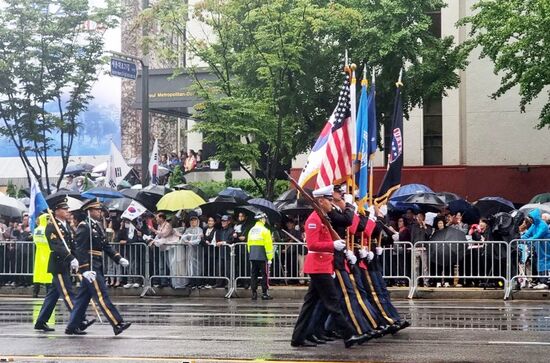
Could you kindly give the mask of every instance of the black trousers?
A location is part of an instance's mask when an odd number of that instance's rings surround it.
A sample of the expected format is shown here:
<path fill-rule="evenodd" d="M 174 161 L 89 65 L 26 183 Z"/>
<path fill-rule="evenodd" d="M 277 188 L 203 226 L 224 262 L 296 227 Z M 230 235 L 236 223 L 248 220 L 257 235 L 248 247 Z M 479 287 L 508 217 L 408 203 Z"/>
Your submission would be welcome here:
<path fill-rule="evenodd" d="M 46 323 L 50 318 L 59 298 L 61 296 L 68 310 L 72 311 L 74 307 L 74 296 L 71 278 L 69 272 L 66 271 L 58 274 L 53 274 L 52 282 L 53 286 L 47 292 L 36 323 Z"/>
<path fill-rule="evenodd" d="M 304 303 L 302 307 L 297 321 L 295 325 L 292 337 L 292 341 L 297 342 L 302 342 L 312 333 L 308 328 L 316 305 L 319 300 L 323 303 L 324 307 L 332 314 L 337 329 L 341 331 L 345 339 L 349 338 L 354 334 L 355 330 L 346 320 L 341 310 L 337 291 L 335 285 L 334 280 L 330 274 L 310 274 L 311 279 L 308 290 L 304 298 Z"/>
<path fill-rule="evenodd" d="M 253 292 L 257 292 L 258 282 L 258 276 L 261 275 L 262 279 L 261 283 L 262 289 L 263 294 L 267 294 L 268 288 L 268 279 L 266 265 L 266 261 L 261 261 L 251 260 L 251 289 Z"/>

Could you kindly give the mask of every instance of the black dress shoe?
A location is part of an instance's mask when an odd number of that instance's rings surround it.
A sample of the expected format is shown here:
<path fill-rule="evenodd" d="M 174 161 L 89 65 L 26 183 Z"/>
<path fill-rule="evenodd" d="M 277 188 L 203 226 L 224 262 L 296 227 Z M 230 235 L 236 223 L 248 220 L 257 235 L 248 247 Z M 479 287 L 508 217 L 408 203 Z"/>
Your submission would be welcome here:
<path fill-rule="evenodd" d="M 130 322 L 123 322 L 113 327 L 114 334 L 117 335 L 121 334 L 122 332 L 130 327 L 132 323 Z"/>
<path fill-rule="evenodd" d="M 70 335 L 84 335 L 88 334 L 86 332 L 81 330 L 80 328 L 72 329 L 67 328 L 66 330 L 65 328 L 65 334 Z"/>
<path fill-rule="evenodd" d="M 40 322 L 36 322 L 34 326 L 34 329 L 39 330 L 41 330 L 45 332 L 55 331 L 55 329 L 51 328 L 45 323 Z"/>
<path fill-rule="evenodd" d="M 343 339 L 343 337 L 339 332 L 335 331 L 328 331 L 327 334 L 328 337 L 331 337 L 335 339 Z"/>
<path fill-rule="evenodd" d="M 336 340 L 332 338 L 322 334 L 320 334 L 315 336 L 319 337 L 318 338 L 328 342 L 331 341 L 332 341 Z"/>
<path fill-rule="evenodd" d="M 253 300 L 257 300 L 257 292 L 253 291 L 252 294 L 252 295 L 251 299 Z"/>
<path fill-rule="evenodd" d="M 400 330 L 404 329 L 410 326 L 411 324 L 410 322 L 406 320 L 403 320 L 398 323 L 399 329 Z"/>
<path fill-rule="evenodd" d="M 388 331 L 390 334 L 395 335 L 400 329 L 400 324 L 399 326 L 396 322 L 388 327 Z"/>
<path fill-rule="evenodd" d="M 371 333 L 367 332 L 361 335 L 362 339 L 358 344 L 361 345 L 367 342 L 372 339 L 373 339 L 373 335 Z"/>
<path fill-rule="evenodd" d="M 364 335 L 352 335 L 352 336 L 344 340 L 345 346 L 347 348 L 349 348 L 353 346 L 361 343 L 364 342 L 365 338 Z"/>
<path fill-rule="evenodd" d="M 317 344 L 307 341 L 298 342 L 292 341 L 291 342 L 291 346 L 294 347 L 316 347 L 317 345 Z"/>
<path fill-rule="evenodd" d="M 272 300 L 273 298 L 273 297 L 269 295 L 266 292 L 264 295 L 263 293 L 261 297 L 262 299 L 263 300 Z"/>
<path fill-rule="evenodd" d="M 326 344 L 326 341 L 322 339 L 321 339 L 314 335 L 311 335 L 306 338 L 307 341 L 317 344 L 317 345 L 322 344 Z"/>
<path fill-rule="evenodd" d="M 85 320 L 80 324 L 79 328 L 81 331 L 85 331 L 89 326 L 93 325 L 96 321 L 96 319 L 93 319 L 89 320 Z"/>

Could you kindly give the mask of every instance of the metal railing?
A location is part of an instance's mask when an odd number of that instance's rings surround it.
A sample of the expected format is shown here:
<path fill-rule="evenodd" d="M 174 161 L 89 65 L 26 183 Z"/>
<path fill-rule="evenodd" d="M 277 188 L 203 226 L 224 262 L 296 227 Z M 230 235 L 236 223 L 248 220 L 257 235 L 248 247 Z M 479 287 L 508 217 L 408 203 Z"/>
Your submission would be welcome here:
<path fill-rule="evenodd" d="M 502 241 L 475 242 L 467 241 L 421 241 L 414 244 L 407 242 L 396 242 L 391 246 L 383 248 L 383 253 L 380 259 L 384 278 L 409 281 L 409 298 L 413 298 L 422 282 L 447 281 L 454 285 L 467 280 L 502 281 L 505 299 L 511 298 L 515 285 L 523 287 L 532 279 L 550 279 L 550 239 L 525 241 L 516 239 L 509 243 Z M 107 258 L 104 265 L 106 277 L 138 280 L 144 284 L 141 296 L 153 291 L 156 285 L 172 286 L 176 288 L 190 288 L 217 283 L 217 287 L 228 287 L 226 297 L 232 297 L 238 287 L 247 287 L 250 277 L 250 264 L 246 243 L 216 246 L 177 244 L 166 245 L 162 248 L 150 247 L 144 243 L 126 244 L 114 244 L 114 248 L 130 261 L 130 266 L 114 270 Z M 0 283 L 31 285 L 34 266 L 35 244 L 31 241 L 0 241 Z M 307 249 L 305 244 L 276 242 L 274 246 L 274 256 L 269 278 L 285 285 L 294 282 L 303 283 L 310 278 L 302 273 Z"/>
<path fill-rule="evenodd" d="M 409 292 L 409 298 L 413 298 L 419 285 L 419 280 L 438 279 L 442 281 L 451 280 L 456 287 L 461 281 L 470 279 L 483 280 L 497 279 L 502 281 L 506 292 L 509 279 L 507 278 L 508 244 L 503 241 L 472 242 L 468 241 L 419 241 L 414 244 L 413 249 L 414 256 L 424 255 L 425 264 L 421 270 L 416 268 L 418 258 L 412 258 L 413 272 L 413 283 Z"/>

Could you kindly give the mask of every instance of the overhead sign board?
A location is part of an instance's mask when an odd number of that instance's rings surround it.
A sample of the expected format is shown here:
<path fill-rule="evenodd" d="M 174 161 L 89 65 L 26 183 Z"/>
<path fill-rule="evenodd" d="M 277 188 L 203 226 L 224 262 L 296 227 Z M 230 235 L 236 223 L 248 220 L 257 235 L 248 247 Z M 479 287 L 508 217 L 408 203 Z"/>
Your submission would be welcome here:
<path fill-rule="evenodd" d="M 133 62 L 116 58 L 111 58 L 111 69 L 110 71 L 111 75 L 134 80 L 137 78 L 137 65 Z"/>

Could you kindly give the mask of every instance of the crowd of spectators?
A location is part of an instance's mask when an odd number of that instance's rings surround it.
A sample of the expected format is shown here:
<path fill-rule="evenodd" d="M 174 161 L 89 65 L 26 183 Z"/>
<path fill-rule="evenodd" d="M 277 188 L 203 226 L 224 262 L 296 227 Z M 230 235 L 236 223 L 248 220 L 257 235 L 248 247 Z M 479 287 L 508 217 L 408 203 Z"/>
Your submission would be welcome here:
<path fill-rule="evenodd" d="M 193 149 L 190 149 L 189 152 L 182 150 L 179 155 L 175 151 L 169 154 L 165 153 L 160 156 L 159 165 L 168 169 L 173 170 L 176 166 L 180 166 L 185 172 L 189 172 L 195 169 L 202 169 L 204 166 L 203 161 L 202 150 L 198 150 L 196 153 Z"/>

